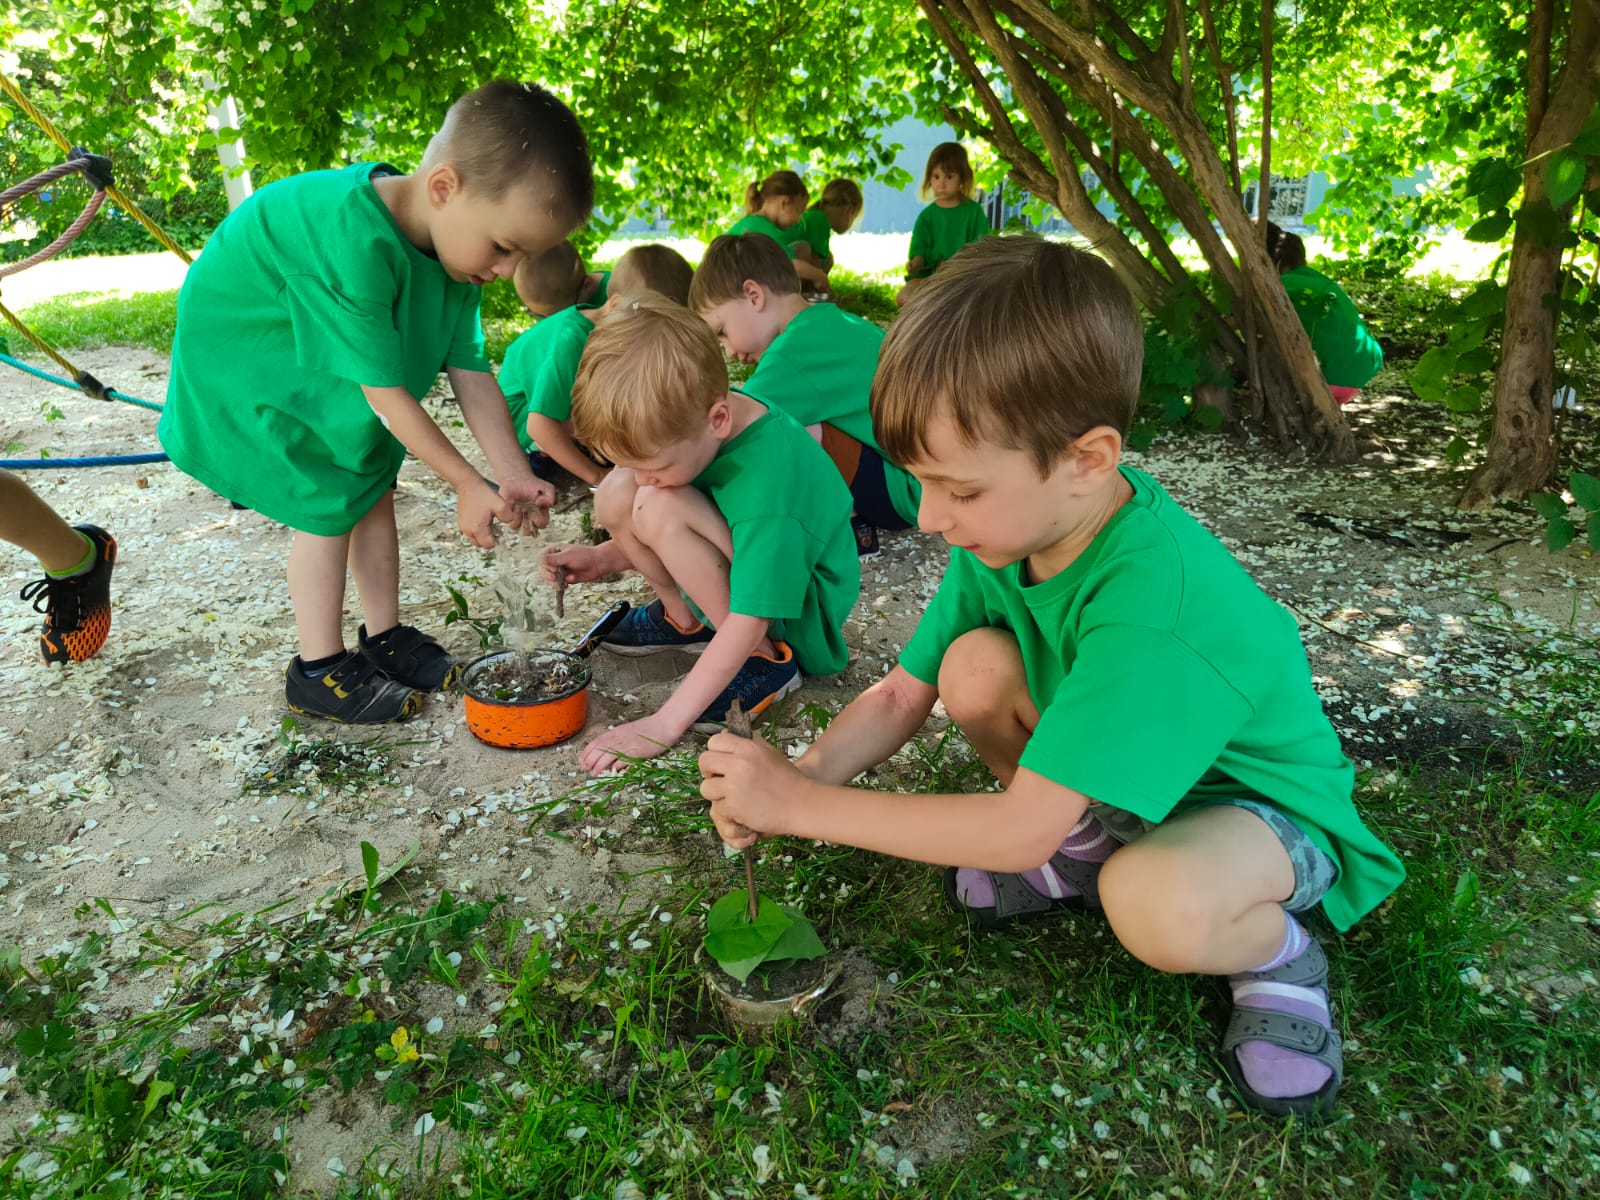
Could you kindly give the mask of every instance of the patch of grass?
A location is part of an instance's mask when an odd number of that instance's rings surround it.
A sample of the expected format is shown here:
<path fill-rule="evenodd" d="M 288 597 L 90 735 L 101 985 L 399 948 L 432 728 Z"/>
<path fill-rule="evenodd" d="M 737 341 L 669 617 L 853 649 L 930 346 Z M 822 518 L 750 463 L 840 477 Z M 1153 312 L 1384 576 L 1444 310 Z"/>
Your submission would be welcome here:
<path fill-rule="evenodd" d="M 164 353 L 170 353 L 175 326 L 177 290 L 123 294 L 98 292 L 63 295 L 21 309 L 19 317 L 50 343 L 63 350 L 92 348 L 113 344 L 145 345 Z M 16 338 L 16 348 L 23 348 L 24 339 Z"/>

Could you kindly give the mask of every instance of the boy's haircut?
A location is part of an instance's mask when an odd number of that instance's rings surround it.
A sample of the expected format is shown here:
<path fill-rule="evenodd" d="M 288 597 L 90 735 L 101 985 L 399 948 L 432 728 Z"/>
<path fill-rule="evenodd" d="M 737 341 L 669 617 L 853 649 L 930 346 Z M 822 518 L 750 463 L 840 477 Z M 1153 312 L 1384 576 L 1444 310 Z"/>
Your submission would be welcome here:
<path fill-rule="evenodd" d="M 544 187 L 554 215 L 582 223 L 590 214 L 595 196 L 587 138 L 572 111 L 556 96 L 537 84 L 499 80 L 487 83 L 461 97 L 450 108 L 441 127 L 430 142 L 423 159 L 425 168 L 447 163 L 455 168 L 464 186 L 490 200 L 497 200 L 513 187 L 524 183 Z"/>
<path fill-rule="evenodd" d="M 839 207 L 850 213 L 850 224 L 854 224 L 864 210 L 864 198 L 859 186 L 853 179 L 837 178 L 828 182 L 824 187 L 819 204 L 831 207 Z"/>
<path fill-rule="evenodd" d="M 780 197 L 799 197 L 803 205 L 809 197 L 808 189 L 798 174 L 791 170 L 783 169 L 771 173 L 765 179 L 749 184 L 746 189 L 745 200 L 747 212 L 757 213 L 768 199 Z"/>
<path fill-rule="evenodd" d="M 933 172 L 937 167 L 957 175 L 961 183 L 961 195 L 964 200 L 972 200 L 974 176 L 966 149 L 959 142 L 944 142 L 935 146 L 929 156 L 919 194 L 924 199 L 930 192 Z"/>
<path fill-rule="evenodd" d="M 634 247 L 622 255 L 614 266 L 608 286 L 608 294 L 629 297 L 645 291 L 655 292 L 681 305 L 687 304 L 694 269 L 682 255 L 666 245 L 648 244 Z"/>
<path fill-rule="evenodd" d="M 1287 232 L 1275 224 L 1268 222 L 1267 251 L 1277 271 L 1281 274 L 1287 271 L 1305 267 L 1307 262 L 1304 241 L 1296 234 Z"/>
<path fill-rule="evenodd" d="M 1109 426 L 1126 436 L 1140 392 L 1144 331 L 1131 295 L 1108 264 L 1093 254 L 1031 235 L 986 238 L 968 246 L 946 262 L 906 306 L 884 338 L 870 397 L 872 423 L 886 457 L 903 466 L 927 458 L 926 430 L 935 417 L 948 416 L 969 445 L 983 440 L 1030 453 L 1041 475 L 1048 474 L 1080 436 L 1097 426 Z"/>
<path fill-rule="evenodd" d="M 556 311 L 574 303 L 586 274 L 585 262 L 570 242 L 563 242 L 538 255 L 527 256 L 520 262 L 514 275 L 514 285 L 519 297 L 530 310 Z"/>
<path fill-rule="evenodd" d="M 648 291 L 623 301 L 590 333 L 572 390 L 572 430 L 579 441 L 621 461 L 645 459 L 701 430 L 711 405 L 728 391 L 728 375 L 722 351 L 706 323 L 682 306 Z"/>
<path fill-rule="evenodd" d="M 716 237 L 706 250 L 689 291 L 688 307 L 698 314 L 741 296 L 744 282 L 748 280 L 758 283 L 777 295 L 800 294 L 801 285 L 792 261 L 783 247 L 764 234 L 725 235 Z"/>

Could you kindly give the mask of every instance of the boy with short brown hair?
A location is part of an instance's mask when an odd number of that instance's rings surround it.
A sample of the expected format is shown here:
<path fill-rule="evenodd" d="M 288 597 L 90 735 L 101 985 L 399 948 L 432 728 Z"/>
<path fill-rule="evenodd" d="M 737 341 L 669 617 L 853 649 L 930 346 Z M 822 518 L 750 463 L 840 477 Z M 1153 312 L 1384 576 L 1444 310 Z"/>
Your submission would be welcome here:
<path fill-rule="evenodd" d="M 580 252 L 568 241 L 564 241 L 541 254 L 524 259 L 513 276 L 514 287 L 522 304 L 534 317 L 542 319 L 578 303 L 600 308 L 607 301 L 610 272 L 588 272 Z"/>
<path fill-rule="evenodd" d="M 478 88 L 453 104 L 413 174 L 377 162 L 298 175 L 266 185 L 224 220 L 188 273 L 180 293 L 168 396 L 158 433 L 174 464 L 218 494 L 295 529 L 287 571 L 300 645 L 284 677 L 287 703 L 297 711 L 345 722 L 379 723 L 416 713 L 423 692 L 447 686 L 458 670 L 452 658 L 432 637 L 399 621 L 398 554 L 393 485 L 408 450 L 455 488 L 459 530 L 478 546 L 493 546 L 496 520 L 521 529 L 544 524 L 554 490 L 531 474 L 513 435 L 504 399 L 485 358 L 479 313 L 482 285 L 563 239 L 588 216 L 594 196 L 586 138 L 572 113 L 552 94 L 536 85 L 497 81 Z M 498 484 L 485 480 L 433 421 L 420 403 L 443 369 Z M 366 619 L 353 652 L 345 647 L 342 619 L 347 568 L 355 577 Z"/>
<path fill-rule="evenodd" d="M 596 774 L 627 758 L 645 758 L 669 748 L 689 729 L 717 728 L 736 698 L 747 712 L 758 713 L 800 684 L 800 675 L 841 671 L 849 659 L 841 628 L 859 595 L 859 568 L 849 527 L 850 495 L 819 446 L 786 413 L 729 388 L 725 362 L 706 325 L 681 306 L 647 295 L 622 301 L 588 341 L 573 392 L 574 433 L 618 464 L 595 493 L 595 518 L 613 537 L 600 547 L 553 547 L 543 558 L 546 576 L 576 582 L 637 568 L 657 594 L 656 602 L 632 612 L 602 645 L 618 654 L 637 655 L 675 648 L 701 657 L 658 712 L 595 736 L 579 755 L 582 766 Z"/>
<path fill-rule="evenodd" d="M 900 530 L 915 524 L 918 494 L 914 477 L 883 457 L 873 428 L 868 402 L 884 333 L 877 325 L 833 305 L 806 303 L 785 253 L 766 237 L 723 235 L 708 246 L 690 292 L 689 304 L 707 323 L 730 356 L 758 365 L 739 389 L 789 413 L 815 435 L 851 490 L 856 515 L 853 525 L 859 553 L 870 554 L 878 549 L 877 529 Z"/>
<path fill-rule="evenodd" d="M 1294 619 L 1260 589 L 1226 549 L 1146 475 L 1119 462 L 1139 389 L 1143 331 L 1130 296 L 1107 264 L 1088 253 L 1032 237 L 987 238 L 950 259 L 888 332 L 871 404 L 883 448 L 922 481 L 920 524 L 952 545 L 948 571 L 895 668 L 843 710 L 795 765 L 763 743 L 713 737 L 700 762 L 718 831 L 735 847 L 782 832 L 944 865 L 946 899 L 977 924 L 995 926 L 1068 908 L 1101 908 L 1127 951 L 1160 971 L 1227 976 L 1235 1008 L 1223 1045 L 1224 1065 L 1246 1103 L 1271 1112 L 1322 1116 L 1331 1110 L 1343 1073 L 1340 1039 L 1329 1012 L 1326 959 L 1294 915 L 1318 904 L 1341 931 L 1382 902 L 1405 877 L 1399 859 L 1361 822 L 1352 799 L 1353 769 L 1320 705 Z M 1002 785 L 1000 793 L 937 796 L 878 793 L 844 785 L 897 750 L 920 729 L 939 700 Z"/>

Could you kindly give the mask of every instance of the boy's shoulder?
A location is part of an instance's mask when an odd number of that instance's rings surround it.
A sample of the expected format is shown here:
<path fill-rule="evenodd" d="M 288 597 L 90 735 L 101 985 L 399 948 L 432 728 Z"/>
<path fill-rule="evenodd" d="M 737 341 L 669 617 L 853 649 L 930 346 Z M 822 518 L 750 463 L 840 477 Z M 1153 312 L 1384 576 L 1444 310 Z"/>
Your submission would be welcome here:
<path fill-rule="evenodd" d="M 547 354 L 566 349 L 575 349 L 580 354 L 595 324 L 583 314 L 592 307 L 574 305 L 556 312 L 537 321 L 515 339 L 508 348 L 506 357 L 511 358 L 514 351 L 519 356 L 532 353 Z"/>

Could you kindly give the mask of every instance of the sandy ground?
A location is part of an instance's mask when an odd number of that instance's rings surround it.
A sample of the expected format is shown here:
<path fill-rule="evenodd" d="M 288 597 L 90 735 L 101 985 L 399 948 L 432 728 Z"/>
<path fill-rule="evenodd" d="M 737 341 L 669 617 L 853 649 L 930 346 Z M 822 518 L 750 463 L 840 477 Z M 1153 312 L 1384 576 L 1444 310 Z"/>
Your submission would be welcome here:
<path fill-rule="evenodd" d="M 626 817 L 603 829 L 565 827 L 559 798 L 577 784 L 576 742 L 543 751 L 505 752 L 479 744 L 465 729 L 459 696 L 432 697 L 419 719 L 397 731 L 387 780 L 347 791 L 266 794 L 249 786 L 281 756 L 282 671 L 295 646 L 283 577 L 288 531 L 227 504 L 169 466 L 30 472 L 30 482 L 66 517 L 104 524 L 120 541 L 112 635 L 100 658 L 65 669 L 44 667 L 37 655 L 37 615 L 15 599 L 0 606 L 0 944 L 20 944 L 31 959 L 70 934 L 75 907 L 102 896 L 138 921 L 214 903 L 223 912 L 310 901 L 361 872 L 359 842 L 372 841 L 386 863 L 419 846 L 411 877 L 419 888 L 513 897 L 513 911 L 540 920 L 647 896 L 655 858 L 632 836 Z M 1341 470 L 1296 466 L 1219 438 L 1188 438 L 1133 457 L 1227 541 L 1267 589 L 1298 613 L 1321 691 L 1354 759 L 1385 772 L 1432 754 L 1488 746 L 1512 727 L 1492 711 L 1529 694 L 1563 705 L 1559 674 L 1524 652 L 1530 638 L 1600 637 L 1596 559 L 1574 553 L 1551 557 L 1537 543 L 1538 521 L 1521 510 L 1467 517 L 1448 508 L 1452 490 L 1427 460 L 1392 447 Z M 407 463 L 399 484 L 403 618 L 437 634 L 462 658 L 478 653 L 477 638 L 461 624 L 444 627 L 447 582 L 463 588 L 476 614 L 493 615 L 495 566 L 457 534 L 448 490 L 419 464 Z M 865 567 L 862 598 L 847 629 L 853 663 L 842 677 L 808 683 L 800 698 L 834 707 L 883 672 L 914 625 L 942 570 L 943 547 L 913 533 L 888 538 L 885 555 Z M 0 439 L 80 455 L 155 450 L 154 413 L 92 401 L 10 372 L 0 375 Z M 682 662 L 597 656 L 591 731 L 665 697 Z M 141 348 L 109 348 L 80 355 L 97 376 L 130 394 L 159 399 L 165 391 L 166 358 Z M 572 641 L 614 598 L 646 599 L 636 582 L 573 588 L 547 641 Z M 302 1133 L 296 1158 L 360 1160 L 362 1132 L 323 1126 Z M 1390 428 L 1404 417 L 1403 401 L 1377 395 L 1351 412 L 1367 428 Z M 0 552 L 11 595 L 37 572 L 18 550 Z M 544 542 L 518 538 L 500 557 L 524 571 Z M 373 733 L 307 723 L 298 737 L 363 740 Z M 555 517 L 554 539 L 577 536 L 578 510 Z M 1570 708 L 1568 719 L 1600 731 L 1600 713 Z M 37 412 L 48 397 L 66 418 L 46 427 Z"/>

